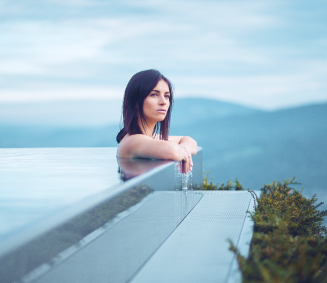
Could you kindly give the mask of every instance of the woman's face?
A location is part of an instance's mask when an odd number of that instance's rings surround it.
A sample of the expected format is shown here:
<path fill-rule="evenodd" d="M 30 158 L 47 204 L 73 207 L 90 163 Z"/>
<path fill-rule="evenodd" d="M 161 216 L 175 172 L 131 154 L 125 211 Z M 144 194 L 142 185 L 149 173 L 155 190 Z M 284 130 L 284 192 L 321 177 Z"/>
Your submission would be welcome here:
<path fill-rule="evenodd" d="M 165 118 L 168 110 L 170 106 L 170 92 L 168 84 L 163 80 L 160 80 L 154 88 L 150 93 L 145 99 L 143 103 L 143 110 L 144 116 L 148 124 L 149 123 L 155 123 L 159 121 L 163 121 Z"/>

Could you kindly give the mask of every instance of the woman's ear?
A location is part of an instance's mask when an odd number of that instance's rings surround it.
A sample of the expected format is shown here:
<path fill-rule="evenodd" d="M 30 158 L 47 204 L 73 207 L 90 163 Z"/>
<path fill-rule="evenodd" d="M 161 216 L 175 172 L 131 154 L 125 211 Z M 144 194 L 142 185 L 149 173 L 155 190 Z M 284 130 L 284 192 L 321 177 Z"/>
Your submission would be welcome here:
<path fill-rule="evenodd" d="M 139 107 L 137 104 L 135 107 L 135 111 L 136 117 L 139 117 L 140 114 Z"/>

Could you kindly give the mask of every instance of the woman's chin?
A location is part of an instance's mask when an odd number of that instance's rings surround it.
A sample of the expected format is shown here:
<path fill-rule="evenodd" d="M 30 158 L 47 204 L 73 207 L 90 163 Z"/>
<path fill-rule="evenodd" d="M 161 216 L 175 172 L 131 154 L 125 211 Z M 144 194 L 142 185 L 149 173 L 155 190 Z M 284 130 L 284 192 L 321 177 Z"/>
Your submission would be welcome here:
<path fill-rule="evenodd" d="M 156 120 L 159 122 L 163 121 L 166 117 L 166 114 L 161 114 L 156 116 Z"/>
<path fill-rule="evenodd" d="M 166 114 L 165 116 L 160 118 L 160 119 L 157 120 L 160 122 L 161 122 L 166 118 Z"/>

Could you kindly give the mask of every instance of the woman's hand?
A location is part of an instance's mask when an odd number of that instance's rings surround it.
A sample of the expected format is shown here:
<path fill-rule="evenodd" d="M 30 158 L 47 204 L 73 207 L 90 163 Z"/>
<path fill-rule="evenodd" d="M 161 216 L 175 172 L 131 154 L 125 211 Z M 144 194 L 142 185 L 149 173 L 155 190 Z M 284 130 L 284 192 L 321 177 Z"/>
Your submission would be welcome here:
<path fill-rule="evenodd" d="M 192 171 L 193 164 L 191 152 L 190 151 L 186 146 L 180 145 L 180 149 L 181 148 L 183 152 L 182 167 L 182 173 L 189 173 L 187 172 Z"/>

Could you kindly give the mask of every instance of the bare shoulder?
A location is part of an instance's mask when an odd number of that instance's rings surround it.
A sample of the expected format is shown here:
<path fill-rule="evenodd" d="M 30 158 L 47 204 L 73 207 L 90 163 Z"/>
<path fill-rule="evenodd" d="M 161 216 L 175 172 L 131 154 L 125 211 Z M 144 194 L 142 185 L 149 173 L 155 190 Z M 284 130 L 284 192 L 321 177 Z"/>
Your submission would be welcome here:
<path fill-rule="evenodd" d="M 131 157 L 135 157 L 135 155 L 133 151 L 133 149 L 137 147 L 139 143 L 141 143 L 150 138 L 146 136 L 141 134 L 132 135 L 126 134 L 119 144 L 117 152 L 117 156 L 122 157 L 130 158 Z"/>

